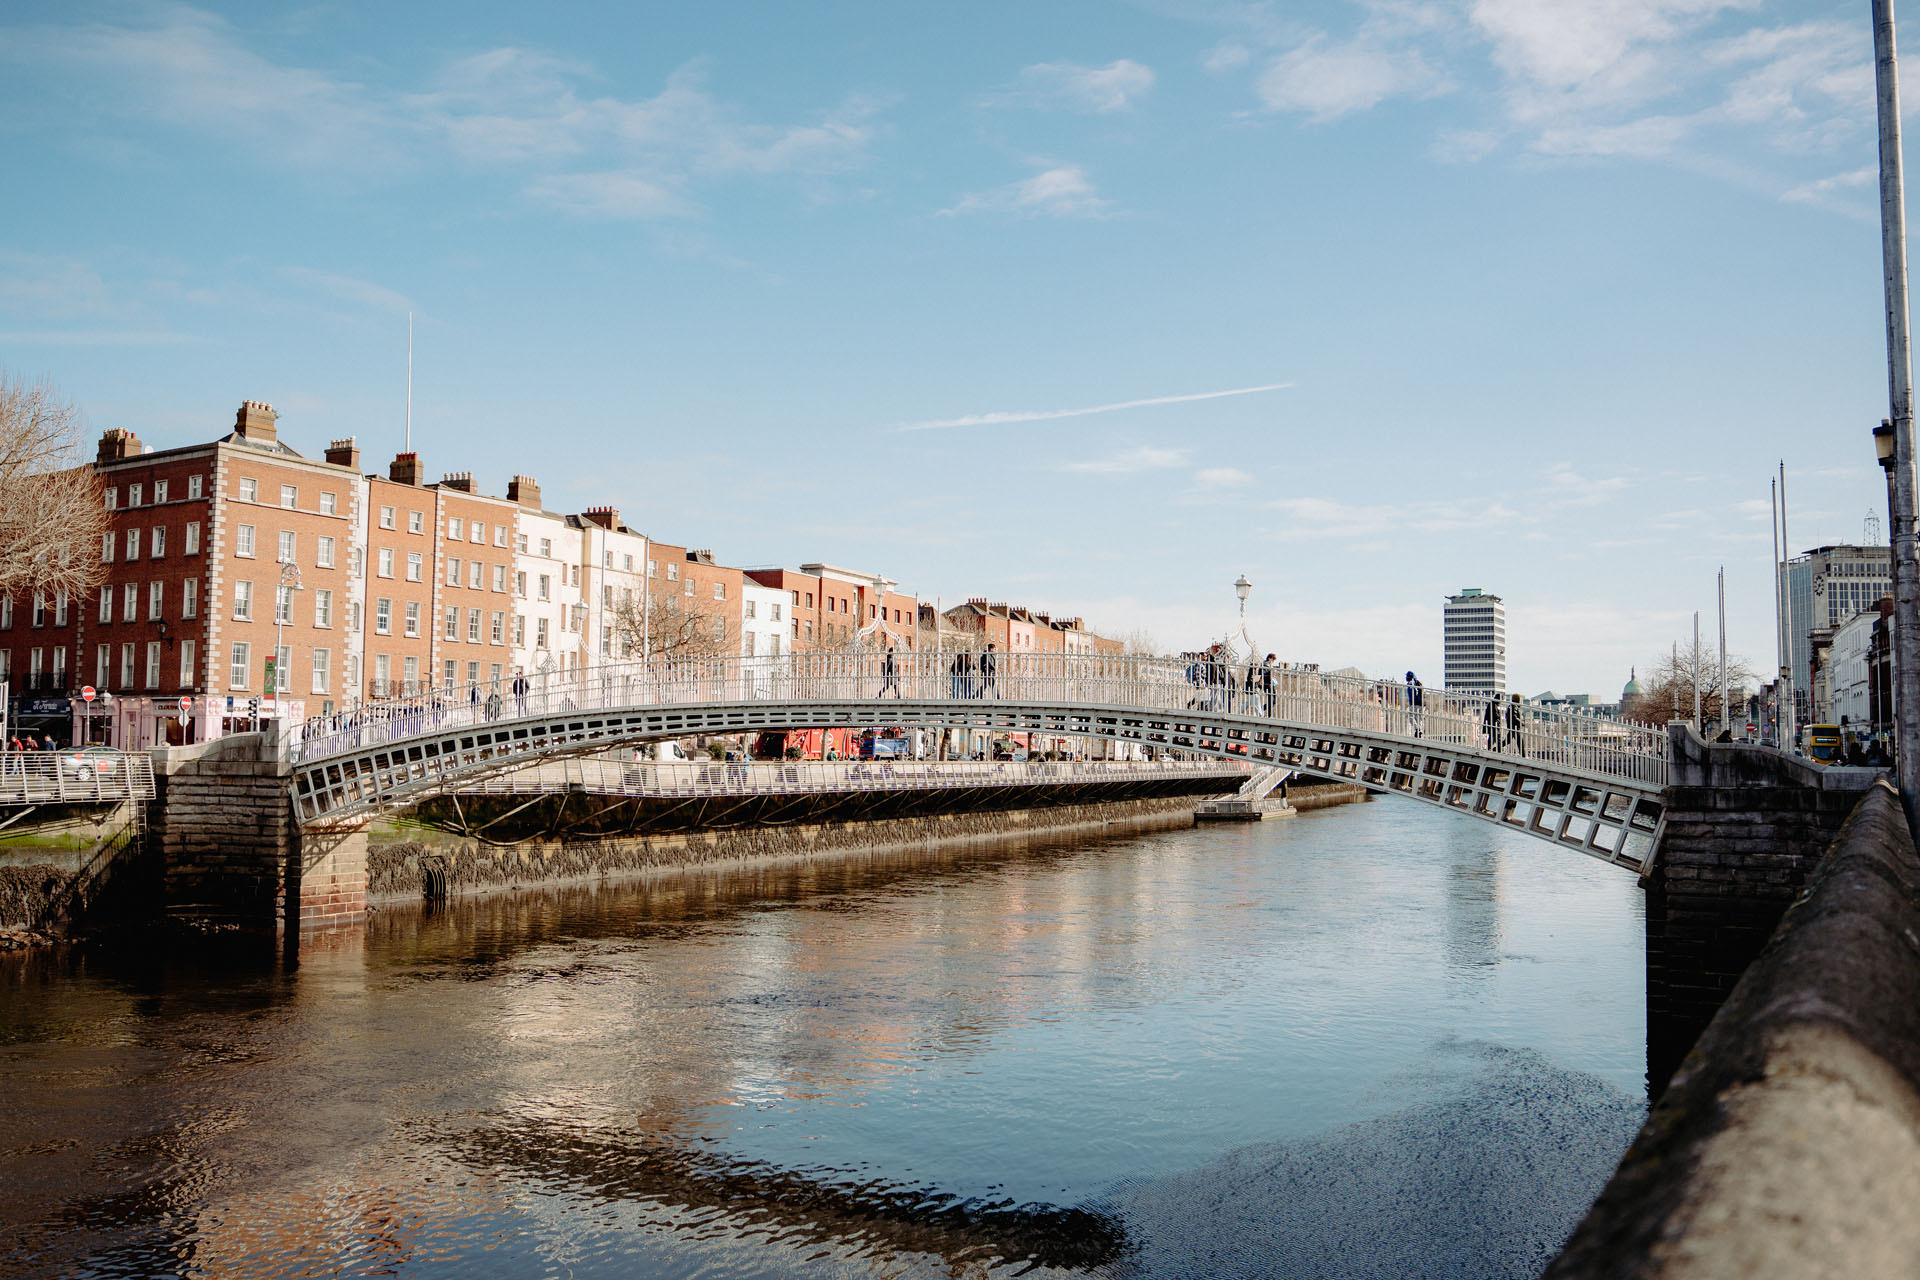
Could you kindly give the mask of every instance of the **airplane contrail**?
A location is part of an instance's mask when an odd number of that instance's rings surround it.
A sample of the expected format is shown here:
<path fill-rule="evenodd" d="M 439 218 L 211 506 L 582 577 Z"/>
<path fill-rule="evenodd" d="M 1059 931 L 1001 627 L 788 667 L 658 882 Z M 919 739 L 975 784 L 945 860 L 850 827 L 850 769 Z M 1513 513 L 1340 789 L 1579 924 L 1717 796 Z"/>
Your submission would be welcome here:
<path fill-rule="evenodd" d="M 903 424 L 897 427 L 898 431 L 916 431 L 1061 419 L 1142 407 L 1191 402 L 1259 393 L 1291 388 L 1294 383 L 1284 382 L 1241 388 L 1148 398 L 1070 409 L 1015 411 L 999 411 Z"/>

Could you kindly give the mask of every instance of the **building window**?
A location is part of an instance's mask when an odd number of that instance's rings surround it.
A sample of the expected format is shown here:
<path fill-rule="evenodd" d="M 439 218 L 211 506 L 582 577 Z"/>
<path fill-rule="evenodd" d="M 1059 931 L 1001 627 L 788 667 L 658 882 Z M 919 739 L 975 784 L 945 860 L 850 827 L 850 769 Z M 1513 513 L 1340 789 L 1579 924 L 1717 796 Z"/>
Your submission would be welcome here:
<path fill-rule="evenodd" d="M 447 524 L 448 536 L 451 540 L 464 540 L 464 527 L 463 520 L 459 517 L 449 517 Z"/>
<path fill-rule="evenodd" d="M 424 532 L 424 520 L 423 513 L 417 510 L 409 512 L 409 532 L 413 534 L 420 534 Z"/>
<path fill-rule="evenodd" d="M 297 487 L 283 484 L 280 488 L 280 507 L 288 509 L 297 509 L 298 502 Z"/>
<path fill-rule="evenodd" d="M 137 483 L 129 486 L 129 496 L 128 505 L 130 509 L 140 506 L 143 500 L 143 486 Z"/>
<path fill-rule="evenodd" d="M 113 587 L 103 585 L 100 589 L 98 619 L 101 624 L 110 624 L 113 619 Z"/>
<path fill-rule="evenodd" d="M 108 510 L 116 510 L 118 503 L 118 487 L 107 487 L 104 491 L 104 507 Z"/>
<path fill-rule="evenodd" d="M 138 615 L 138 589 L 135 583 L 125 583 L 122 590 L 121 615 L 123 619 L 130 622 L 136 619 Z"/>
<path fill-rule="evenodd" d="M 726 598 L 724 582 L 714 582 L 713 587 L 715 600 L 725 600 Z"/>
<path fill-rule="evenodd" d="M 410 551 L 407 555 L 407 565 L 406 580 L 412 582 L 422 582 L 423 562 L 422 553 Z"/>
<path fill-rule="evenodd" d="M 238 481 L 239 500 L 250 503 L 257 501 L 257 481 L 250 478 L 243 478 Z"/>
<path fill-rule="evenodd" d="M 525 620 L 523 616 L 515 615 L 513 622 L 513 643 L 515 647 L 525 647 Z"/>
<path fill-rule="evenodd" d="M 538 576 L 538 590 L 537 599 L 541 601 L 547 601 L 551 599 L 551 580 L 550 575 L 543 574 Z"/>
<path fill-rule="evenodd" d="M 250 644 L 246 642 L 233 642 L 230 646 L 229 688 L 243 690 L 249 689 L 250 667 Z"/>
<path fill-rule="evenodd" d="M 275 621 L 281 624 L 292 623 L 292 613 L 293 587 L 289 584 L 276 584 L 276 598 Z"/>
<path fill-rule="evenodd" d="M 415 656 L 406 656 L 403 660 L 403 672 L 405 684 L 405 692 L 410 695 L 418 691 L 419 679 L 419 658 Z"/>
<path fill-rule="evenodd" d="M 201 525 L 198 521 L 188 523 L 185 533 L 184 554 L 190 555 L 197 554 L 200 548 Z"/>
<path fill-rule="evenodd" d="M 332 516 L 337 514 L 337 495 L 332 492 L 323 492 L 320 496 L 319 510 L 322 515 Z M 324 692 L 324 688 L 316 691 Z"/>
<path fill-rule="evenodd" d="M 296 534 L 292 531 L 280 531 L 278 535 L 278 555 L 277 560 L 280 564 L 296 562 Z"/>
<path fill-rule="evenodd" d="M 168 501 L 169 480 L 164 479 L 155 480 L 154 502 L 159 505 Z"/>
<path fill-rule="evenodd" d="M 492 588 L 494 592 L 504 593 L 506 589 L 506 569 L 505 565 L 495 564 L 493 568 L 493 577 Z"/>
<path fill-rule="evenodd" d="M 782 614 L 782 607 L 781 602 L 770 602 L 770 619 L 774 621 L 780 621 Z"/>
<path fill-rule="evenodd" d="M 102 563 L 112 563 L 114 558 L 115 540 L 114 533 L 110 530 L 102 533 L 102 540 L 101 559 Z"/>
<path fill-rule="evenodd" d="M 444 687 L 450 691 L 454 688 L 457 677 L 458 663 L 450 659 L 443 662 L 443 679 Z"/>
<path fill-rule="evenodd" d="M 548 619 L 544 618 L 536 619 L 536 635 L 535 648 L 545 650 L 548 646 Z"/>
<path fill-rule="evenodd" d="M 461 569 L 461 559 L 450 557 L 446 562 L 445 585 L 456 587 L 460 585 Z"/>
<path fill-rule="evenodd" d="M 241 580 L 234 583 L 234 616 L 236 620 L 251 620 L 252 582 Z"/>
<path fill-rule="evenodd" d="M 391 682 L 391 664 L 390 655 L 380 654 L 375 656 L 375 696 L 388 696 L 391 692 L 389 687 Z"/>
<path fill-rule="evenodd" d="M 60 588 L 55 592 L 54 609 L 54 626 L 63 627 L 67 626 L 68 603 L 68 596 L 65 588 Z"/>
<path fill-rule="evenodd" d="M 381 597 L 376 600 L 375 623 L 375 634 L 386 635 L 390 634 L 391 624 L 391 598 Z"/>
<path fill-rule="evenodd" d="M 333 591 L 329 589 L 317 589 L 314 596 L 315 608 L 314 627 L 324 629 L 330 629 L 332 622 Z"/>
<path fill-rule="evenodd" d="M 507 530 L 505 526 L 494 526 L 494 539 L 493 544 L 496 548 L 500 548 L 504 549 L 507 545 Z"/>
<path fill-rule="evenodd" d="M 181 618 L 186 619 L 192 619 L 197 617 L 198 592 L 198 578 L 189 578 L 184 580 L 182 587 L 182 605 Z"/>
<path fill-rule="evenodd" d="M 679 580 L 679 566 L 675 563 L 669 562 L 667 569 L 667 581 L 675 581 Z"/>
<path fill-rule="evenodd" d="M 458 637 L 459 611 L 458 606 L 445 606 L 443 613 L 443 639 L 450 642 L 456 642 Z"/>
<path fill-rule="evenodd" d="M 747 619 L 755 619 L 757 616 L 757 602 L 751 599 L 744 601 L 743 610 L 743 616 Z"/>
<path fill-rule="evenodd" d="M 324 694 L 329 692 L 330 678 L 330 650 L 326 648 L 315 648 L 312 655 L 311 693 Z"/>
<path fill-rule="evenodd" d="M 690 577 L 683 581 L 683 594 L 690 597 L 695 594 L 695 581 Z"/>
<path fill-rule="evenodd" d="M 160 620 L 163 616 L 163 604 L 165 585 L 162 581 L 149 582 L 147 620 L 152 621 Z"/>
<path fill-rule="evenodd" d="M 808 609 L 814 608 L 814 597 L 812 592 L 806 592 L 805 605 Z"/>
<path fill-rule="evenodd" d="M 145 687 L 149 689 L 159 688 L 160 683 L 161 653 L 161 643 L 157 641 L 149 641 L 146 646 L 145 661 Z"/>
<path fill-rule="evenodd" d="M 333 568 L 335 564 L 335 539 L 330 536 L 319 536 L 316 542 L 316 566 L 323 568 Z"/>
<path fill-rule="evenodd" d="M 646 566 L 646 574 L 647 578 L 652 579 L 657 577 L 658 566 L 656 560 L 648 559 Z"/>
<path fill-rule="evenodd" d="M 394 551 L 389 548 L 382 548 L 378 554 L 378 576 L 391 579 L 394 575 Z"/>
<path fill-rule="evenodd" d="M 235 552 L 236 556 L 244 558 L 252 558 L 255 554 L 255 537 L 256 531 L 254 526 L 244 524 L 236 526 L 236 535 Z"/>
<path fill-rule="evenodd" d="M 197 500 L 204 496 L 203 477 L 199 475 L 188 476 L 188 499 Z"/>
<path fill-rule="evenodd" d="M 164 527 L 155 527 L 151 531 L 149 557 L 155 559 L 164 558 L 165 550 L 165 535 L 166 531 Z"/>
<path fill-rule="evenodd" d="M 539 555 L 544 558 L 551 558 L 551 540 L 547 538 L 543 538 L 539 540 Z"/>
<path fill-rule="evenodd" d="M 380 507 L 379 528 L 391 530 L 396 528 L 396 509 L 388 504 Z"/>
<path fill-rule="evenodd" d="M 482 581 L 483 565 L 477 561 L 470 561 L 469 566 L 468 583 L 469 589 L 478 591 L 482 589 Z"/>
<path fill-rule="evenodd" d="M 190 638 L 180 641 L 179 650 L 180 654 L 179 683 L 183 690 L 191 689 L 194 685 L 195 671 L 195 641 Z"/>
<path fill-rule="evenodd" d="M 475 687 L 479 684 L 481 676 L 481 664 L 477 661 L 469 661 L 466 670 L 468 684 Z"/>
<path fill-rule="evenodd" d="M 97 644 L 96 649 L 96 672 L 94 684 L 102 688 L 110 688 L 111 660 L 112 645 L 108 644 Z"/>
<path fill-rule="evenodd" d="M 128 561 L 136 560 L 139 556 L 140 540 L 140 530 L 136 528 L 125 530 L 125 550 L 123 558 Z"/>
<path fill-rule="evenodd" d="M 517 571 L 515 575 L 515 594 L 518 598 L 525 599 L 527 592 L 527 574 L 523 571 Z"/>
<path fill-rule="evenodd" d="M 505 616 L 503 611 L 491 611 L 490 620 L 490 642 L 495 645 L 504 644 Z"/>
<path fill-rule="evenodd" d="M 421 608 L 419 602 L 407 602 L 405 606 L 404 623 L 404 634 L 409 637 L 418 637 L 420 633 L 420 624 Z"/>
<path fill-rule="evenodd" d="M 471 643 L 480 643 L 481 639 L 482 611 L 478 609 L 469 609 L 468 614 L 467 641 Z"/>
<path fill-rule="evenodd" d="M 522 554 L 527 554 L 529 545 L 528 540 L 528 536 L 524 534 L 519 534 L 516 539 L 516 547 L 518 552 Z"/>

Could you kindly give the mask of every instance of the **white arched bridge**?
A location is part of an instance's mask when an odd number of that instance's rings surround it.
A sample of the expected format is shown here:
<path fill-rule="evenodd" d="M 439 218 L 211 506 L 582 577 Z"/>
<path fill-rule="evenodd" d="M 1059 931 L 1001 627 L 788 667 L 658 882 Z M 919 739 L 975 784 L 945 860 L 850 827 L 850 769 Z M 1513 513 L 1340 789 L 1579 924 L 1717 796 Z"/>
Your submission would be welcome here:
<path fill-rule="evenodd" d="M 1597 716 L 1440 691 L 1290 667 L 1260 667 L 1170 658 L 1077 655 L 864 653 L 609 664 L 497 686 L 434 690 L 291 727 L 295 815 L 307 826 L 351 822 L 544 761 L 670 738 L 829 727 L 993 731 L 1081 738 L 1288 768 L 1308 777 L 1350 782 L 1480 818 L 1639 871 L 1647 870 L 1657 843 L 1669 762 L 1665 731 Z"/>

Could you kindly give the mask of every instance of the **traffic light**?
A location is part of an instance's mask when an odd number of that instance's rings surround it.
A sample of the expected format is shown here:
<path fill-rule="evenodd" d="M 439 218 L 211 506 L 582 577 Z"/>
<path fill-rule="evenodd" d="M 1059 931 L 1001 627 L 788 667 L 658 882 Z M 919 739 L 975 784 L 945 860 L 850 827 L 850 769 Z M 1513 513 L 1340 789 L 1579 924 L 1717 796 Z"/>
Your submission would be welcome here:
<path fill-rule="evenodd" d="M 260 710 L 261 700 L 257 697 L 251 697 L 248 703 L 248 712 L 251 717 L 257 717 Z"/>

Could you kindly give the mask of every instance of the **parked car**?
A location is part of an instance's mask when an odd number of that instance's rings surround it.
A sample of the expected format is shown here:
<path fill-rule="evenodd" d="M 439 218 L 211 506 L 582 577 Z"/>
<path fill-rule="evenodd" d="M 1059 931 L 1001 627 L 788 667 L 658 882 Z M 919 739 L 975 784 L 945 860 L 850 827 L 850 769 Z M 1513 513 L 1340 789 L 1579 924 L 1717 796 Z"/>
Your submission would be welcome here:
<path fill-rule="evenodd" d="M 122 753 L 109 748 L 99 747 L 89 747 L 84 749 L 64 751 L 60 756 L 62 772 L 76 781 L 99 777 L 113 772 L 117 768 Z"/>

